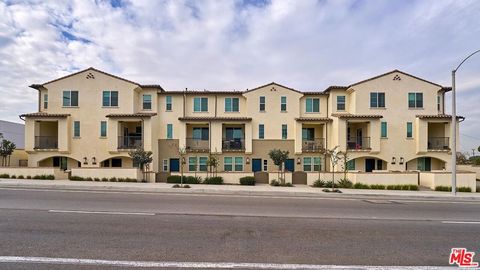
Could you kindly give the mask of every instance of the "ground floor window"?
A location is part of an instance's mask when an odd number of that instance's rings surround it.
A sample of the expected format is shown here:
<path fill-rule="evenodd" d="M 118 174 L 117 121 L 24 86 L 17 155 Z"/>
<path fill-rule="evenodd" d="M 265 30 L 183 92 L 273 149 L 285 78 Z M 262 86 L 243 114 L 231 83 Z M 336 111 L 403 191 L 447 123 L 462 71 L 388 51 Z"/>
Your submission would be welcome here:
<path fill-rule="evenodd" d="M 264 159 L 266 160 L 263 160 L 263 171 L 268 171 L 268 160 Z"/>
<path fill-rule="evenodd" d="M 429 157 L 422 157 L 417 159 L 417 170 L 422 171 L 431 171 L 431 158 Z"/>
<path fill-rule="evenodd" d="M 164 172 L 167 172 L 168 170 L 168 160 L 166 159 L 165 158 L 162 162 L 162 168 Z"/>
<path fill-rule="evenodd" d="M 303 171 L 320 171 L 321 169 L 321 158 L 319 157 L 304 157 L 303 160 Z"/>
<path fill-rule="evenodd" d="M 207 171 L 207 165 L 208 157 L 189 157 L 189 171 Z"/>
<path fill-rule="evenodd" d="M 122 167 L 122 159 L 118 158 L 112 158 L 111 161 L 111 166 L 114 167 Z"/>
<path fill-rule="evenodd" d="M 224 171 L 243 171 L 243 157 L 224 157 Z"/>
<path fill-rule="evenodd" d="M 347 161 L 346 167 L 347 165 L 347 170 L 355 170 L 356 164 L 355 165 L 355 161 L 354 159 L 352 160 Z"/>

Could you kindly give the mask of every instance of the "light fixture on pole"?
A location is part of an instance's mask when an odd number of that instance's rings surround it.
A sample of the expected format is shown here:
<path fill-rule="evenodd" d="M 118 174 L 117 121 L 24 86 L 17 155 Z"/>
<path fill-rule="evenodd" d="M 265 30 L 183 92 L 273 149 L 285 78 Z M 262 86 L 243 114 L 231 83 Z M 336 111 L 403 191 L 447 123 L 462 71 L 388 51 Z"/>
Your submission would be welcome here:
<path fill-rule="evenodd" d="M 477 50 L 469 55 L 464 59 L 461 62 L 452 72 L 452 122 L 451 126 L 452 146 L 451 150 L 452 152 L 452 165 L 451 163 L 452 169 L 452 194 L 456 196 L 456 128 L 457 124 L 456 109 L 456 93 L 455 78 L 456 72 L 465 61 L 475 54 L 480 52 L 480 50 Z"/>

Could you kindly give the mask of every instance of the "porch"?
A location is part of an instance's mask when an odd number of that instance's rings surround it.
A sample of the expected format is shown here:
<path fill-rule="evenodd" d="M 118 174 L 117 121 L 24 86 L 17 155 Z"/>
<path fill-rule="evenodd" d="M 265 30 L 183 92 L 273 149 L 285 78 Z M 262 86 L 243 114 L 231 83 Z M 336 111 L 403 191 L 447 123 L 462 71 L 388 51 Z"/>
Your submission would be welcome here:
<path fill-rule="evenodd" d="M 54 150 L 58 149 L 58 121 L 35 121 L 35 133 L 34 150 Z"/>
<path fill-rule="evenodd" d="M 142 122 L 140 121 L 118 121 L 118 134 L 123 134 L 118 136 L 118 140 L 117 149 L 122 150 L 128 150 L 137 148 L 143 146 L 143 138 L 142 133 L 143 135 Z"/>
<path fill-rule="evenodd" d="M 370 141 L 371 140 L 370 133 L 371 125 L 370 121 L 360 122 L 351 122 L 349 121 L 347 125 L 347 140 L 346 144 L 348 150 L 371 150 Z"/>
<path fill-rule="evenodd" d="M 187 122 L 186 127 L 187 131 L 186 146 L 186 152 L 208 152 L 210 149 L 210 127 L 208 123 L 202 123 L 188 124 Z"/>
<path fill-rule="evenodd" d="M 427 131 L 428 133 L 427 150 L 440 151 L 446 151 L 450 150 L 450 149 L 449 142 L 450 144 L 450 139 L 448 136 L 449 132 L 450 134 L 449 128 L 449 124 L 447 123 L 441 123 L 429 122 L 428 125 Z"/>
<path fill-rule="evenodd" d="M 222 151 L 245 151 L 245 124 L 222 124 Z"/>

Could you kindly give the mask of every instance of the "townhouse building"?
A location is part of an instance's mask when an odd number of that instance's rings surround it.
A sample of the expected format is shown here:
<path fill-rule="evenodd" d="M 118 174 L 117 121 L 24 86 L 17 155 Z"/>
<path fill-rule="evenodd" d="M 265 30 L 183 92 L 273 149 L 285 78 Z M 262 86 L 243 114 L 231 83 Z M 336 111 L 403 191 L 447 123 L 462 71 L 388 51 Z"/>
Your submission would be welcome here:
<path fill-rule="evenodd" d="M 451 89 L 397 70 L 346 86 L 331 86 L 322 91 L 300 91 L 274 82 L 244 91 L 172 91 L 163 89 L 160 85 L 144 85 L 91 68 L 41 84 L 30 85 L 38 91 L 38 112 L 20 115 L 25 121 L 25 148 L 29 156 L 29 167 L 60 167 L 64 169 L 80 167 L 134 167 L 127 152 L 140 146 L 153 153 L 154 160 L 149 169 L 161 175 L 178 172 L 183 162 L 185 172 L 206 171 L 209 154 L 214 154 L 219 160 L 218 172 L 253 172 L 278 170 L 267 153 L 274 148 L 288 150 L 290 154 L 285 166 L 288 171 L 330 171 L 330 162 L 321 154 L 324 149 L 338 148 L 348 154 L 348 170 L 370 172 L 375 171 L 450 170 L 451 118 L 445 114 L 445 96 Z M 179 150 L 186 152 L 183 161 L 180 157 Z"/>

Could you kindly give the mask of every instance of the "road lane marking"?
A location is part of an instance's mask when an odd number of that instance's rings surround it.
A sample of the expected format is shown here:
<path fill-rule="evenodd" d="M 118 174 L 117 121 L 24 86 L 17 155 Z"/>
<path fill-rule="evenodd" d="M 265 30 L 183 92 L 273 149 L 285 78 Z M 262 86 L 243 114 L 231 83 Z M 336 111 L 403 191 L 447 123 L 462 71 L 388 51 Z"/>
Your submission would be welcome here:
<path fill-rule="evenodd" d="M 154 216 L 155 214 L 156 213 L 140 212 L 120 212 L 100 211 L 92 211 L 74 210 L 48 210 L 48 212 L 55 213 L 68 213 L 87 214 L 97 214 L 116 215 L 137 215 L 150 216 Z"/>
<path fill-rule="evenodd" d="M 0 256 L 0 263 L 21 263 L 44 264 L 86 265 L 124 267 L 147 268 L 184 268 L 203 269 L 207 268 L 212 269 L 268 269 L 275 270 L 288 269 L 292 270 L 303 269 L 355 269 L 359 270 L 363 269 L 368 270 L 395 269 L 406 269 L 410 270 L 417 269 L 451 269 L 451 267 L 417 266 L 357 266 L 327 265 L 301 264 L 260 263 L 246 263 L 224 262 L 186 262 L 164 261 L 131 261 L 109 260 L 90 259 L 68 258 L 34 257 L 12 256 Z"/>
<path fill-rule="evenodd" d="M 480 224 L 480 221 L 442 221 L 442 223 L 447 224 Z"/>

